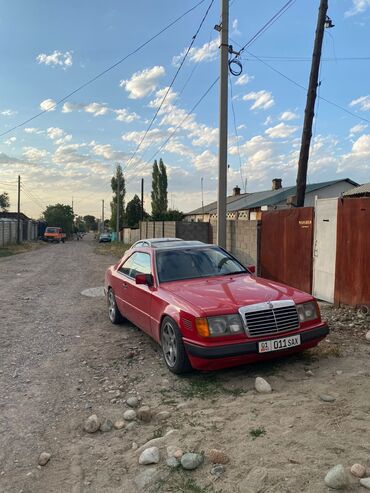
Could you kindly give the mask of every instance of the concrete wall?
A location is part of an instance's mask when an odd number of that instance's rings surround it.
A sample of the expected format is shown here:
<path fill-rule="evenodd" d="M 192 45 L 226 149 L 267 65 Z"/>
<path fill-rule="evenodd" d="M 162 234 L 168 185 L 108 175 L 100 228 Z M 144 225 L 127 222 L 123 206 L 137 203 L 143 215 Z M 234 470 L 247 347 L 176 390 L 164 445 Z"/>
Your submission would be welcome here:
<path fill-rule="evenodd" d="M 0 220 L 0 247 L 1 247 L 17 243 L 17 220 Z M 37 239 L 37 222 L 33 221 L 24 221 L 20 220 L 20 242 L 25 241 L 31 241 Z"/>
<path fill-rule="evenodd" d="M 226 243 L 226 249 L 236 257 L 241 262 L 246 265 L 255 265 L 258 270 L 259 264 L 260 227 L 259 221 L 239 220 L 227 220 Z M 210 223 L 211 231 L 211 240 L 215 245 L 217 242 L 217 221 L 213 219 Z"/>
<path fill-rule="evenodd" d="M 132 244 L 139 240 L 140 238 L 140 229 L 135 229 L 125 228 L 121 231 L 121 235 L 123 243 L 128 244 Z"/>
<path fill-rule="evenodd" d="M 198 240 L 207 243 L 209 242 L 209 223 L 195 223 L 176 221 L 165 221 L 147 222 L 145 221 L 140 223 L 140 235 L 141 239 L 152 238 L 172 238 L 177 237 L 186 240 Z"/>

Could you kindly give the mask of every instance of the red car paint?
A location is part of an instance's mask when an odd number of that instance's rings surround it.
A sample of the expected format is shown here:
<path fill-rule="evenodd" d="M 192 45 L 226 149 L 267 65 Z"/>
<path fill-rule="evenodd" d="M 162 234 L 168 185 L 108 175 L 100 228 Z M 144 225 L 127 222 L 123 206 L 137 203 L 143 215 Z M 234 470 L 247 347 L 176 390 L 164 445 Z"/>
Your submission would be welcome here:
<path fill-rule="evenodd" d="M 250 337 L 245 333 L 214 337 L 201 337 L 195 329 L 195 318 L 238 313 L 239 307 L 267 301 L 284 300 L 292 300 L 297 304 L 316 300 L 311 295 L 286 285 L 258 277 L 251 273 L 184 280 L 159 283 L 156 272 L 155 247 L 129 249 L 117 264 L 108 268 L 105 277 L 105 290 L 113 289 L 119 310 L 129 320 L 159 343 L 162 319 L 167 315 L 174 319 L 180 330 L 191 365 L 194 369 L 212 370 L 270 359 L 296 353 L 315 346 L 328 334 L 327 326 L 320 318 L 307 322 L 301 323 L 297 330 L 266 336 Z M 154 285 L 136 284 L 135 280 L 117 271 L 133 252 L 150 253 Z M 228 356 L 227 347 L 238 353 L 237 348 L 248 343 L 255 343 L 260 341 L 276 339 L 296 334 L 304 334 L 305 340 L 298 346 L 288 349 L 261 354 L 257 352 Z M 192 353 L 210 349 L 214 349 L 226 352 L 218 357 L 204 357 Z"/>

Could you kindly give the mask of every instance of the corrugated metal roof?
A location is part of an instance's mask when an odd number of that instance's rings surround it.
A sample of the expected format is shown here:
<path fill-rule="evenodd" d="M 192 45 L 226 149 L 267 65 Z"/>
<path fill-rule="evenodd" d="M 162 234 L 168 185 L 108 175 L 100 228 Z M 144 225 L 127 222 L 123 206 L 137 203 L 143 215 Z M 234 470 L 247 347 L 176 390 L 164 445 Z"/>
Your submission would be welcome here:
<path fill-rule="evenodd" d="M 370 182 L 369 182 L 349 190 L 344 193 L 343 192 L 343 197 L 357 196 L 362 195 L 370 195 Z"/>
<path fill-rule="evenodd" d="M 295 195 L 296 189 L 295 185 L 290 187 L 286 187 L 276 190 L 269 190 L 258 192 L 242 194 L 239 196 L 231 196 L 227 198 L 227 212 L 257 208 L 265 205 L 270 206 L 285 202 L 289 196 Z M 342 179 L 306 185 L 306 192 L 308 193 L 345 181 L 356 186 L 356 182 L 349 179 Z M 217 213 L 217 201 L 216 201 L 204 206 L 204 213 L 209 214 Z M 185 214 L 186 215 L 196 215 L 203 214 L 203 208 L 199 208 Z"/>

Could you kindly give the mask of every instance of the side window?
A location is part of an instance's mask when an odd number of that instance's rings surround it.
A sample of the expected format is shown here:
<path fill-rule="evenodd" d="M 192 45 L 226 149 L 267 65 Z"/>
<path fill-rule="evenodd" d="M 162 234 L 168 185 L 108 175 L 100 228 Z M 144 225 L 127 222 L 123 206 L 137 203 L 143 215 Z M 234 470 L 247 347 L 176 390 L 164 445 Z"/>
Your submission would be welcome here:
<path fill-rule="evenodd" d="M 147 274 L 151 273 L 151 269 L 150 254 L 140 252 L 136 252 L 128 258 L 120 268 L 119 271 L 124 274 L 132 278 L 135 278 L 136 274 L 141 274 L 139 273 Z"/>

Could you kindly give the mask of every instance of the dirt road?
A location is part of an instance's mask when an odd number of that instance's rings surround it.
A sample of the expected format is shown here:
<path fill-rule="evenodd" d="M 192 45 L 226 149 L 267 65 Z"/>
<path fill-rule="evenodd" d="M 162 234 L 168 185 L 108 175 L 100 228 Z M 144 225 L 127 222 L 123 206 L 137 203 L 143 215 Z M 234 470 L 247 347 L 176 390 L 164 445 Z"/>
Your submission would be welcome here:
<path fill-rule="evenodd" d="M 194 374 L 180 379 L 168 373 L 155 344 L 131 325 L 112 326 L 107 318 L 104 297 L 85 297 L 80 293 L 87 288 L 103 286 L 104 269 L 116 259 L 94 253 L 95 244 L 86 237 L 83 241 L 46 246 L 36 251 L 0 260 L 0 491 L 9 493 L 98 492 L 204 492 L 249 493 L 266 492 L 317 493 L 329 491 L 322 480 L 329 468 L 340 463 L 347 467 L 356 462 L 364 463 L 370 473 L 370 391 L 369 346 L 363 338 L 369 323 L 353 312 L 341 330 L 335 330 L 320 349 L 281 361 L 209 374 Z M 152 414 L 149 422 L 135 421 L 121 429 L 87 434 L 83 429 L 84 420 L 92 414 L 115 421 L 121 419 L 128 408 L 126 401 L 129 396 L 137 396 L 141 403 L 149 406 Z M 193 472 L 172 471 L 165 463 L 166 448 L 170 443 L 186 451 L 206 452 L 205 463 Z M 140 466 L 136 449 L 154 437 L 161 449 L 161 463 L 155 466 Z M 212 465 L 206 454 L 209 448 L 219 448 L 230 458 L 219 478 L 211 473 Z M 266 395 L 255 393 L 254 382 L 255 376 L 262 376 L 270 382 L 274 392 Z M 40 452 L 49 452 L 52 459 L 44 466 L 37 466 Z M 351 480 L 350 492 L 364 492 L 355 480 Z M 328 394 L 334 398 L 334 402 L 323 402 L 319 394 Z"/>

